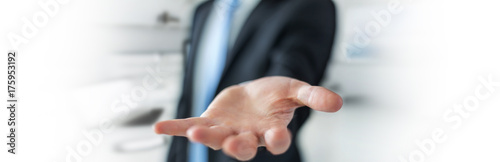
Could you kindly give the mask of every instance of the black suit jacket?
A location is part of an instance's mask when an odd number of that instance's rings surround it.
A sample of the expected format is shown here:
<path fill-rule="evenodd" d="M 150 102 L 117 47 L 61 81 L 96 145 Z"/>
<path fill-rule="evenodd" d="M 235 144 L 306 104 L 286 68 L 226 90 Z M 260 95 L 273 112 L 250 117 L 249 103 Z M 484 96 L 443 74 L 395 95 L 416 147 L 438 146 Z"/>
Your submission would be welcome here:
<path fill-rule="evenodd" d="M 294 78 L 316 85 L 320 82 L 330 56 L 335 30 L 336 15 L 334 5 L 331 0 L 261 0 L 246 21 L 237 37 L 235 44 L 229 51 L 223 73 L 216 93 L 229 86 L 267 76 L 285 76 Z M 177 118 L 185 118 L 190 117 L 192 107 L 194 64 L 201 36 L 208 16 L 211 12 L 214 1 L 206 1 L 197 7 L 194 18 L 189 40 L 192 48 L 187 55 L 183 88 L 177 112 Z M 264 148 L 260 148 L 256 156 L 252 161 L 267 162 L 297 162 L 301 161 L 296 141 L 297 132 L 309 115 L 309 108 L 300 108 L 295 111 L 294 118 L 288 126 L 293 135 L 292 143 L 288 151 L 281 155 L 275 156 L 270 153 Z M 170 149 L 168 157 L 168 162 L 187 162 L 187 139 L 183 137 L 174 137 Z M 209 160 L 215 162 L 238 161 L 227 156 L 221 151 L 209 150 Z"/>

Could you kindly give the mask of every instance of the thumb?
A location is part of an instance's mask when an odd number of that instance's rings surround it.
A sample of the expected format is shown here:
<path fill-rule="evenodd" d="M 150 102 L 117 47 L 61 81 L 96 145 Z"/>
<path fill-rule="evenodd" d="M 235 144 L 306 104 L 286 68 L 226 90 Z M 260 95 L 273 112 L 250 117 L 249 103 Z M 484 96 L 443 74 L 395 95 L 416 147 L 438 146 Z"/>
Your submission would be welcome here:
<path fill-rule="evenodd" d="M 325 88 L 317 86 L 303 85 L 297 89 L 297 97 L 296 95 L 297 100 L 301 102 L 302 104 L 307 106 L 315 110 L 326 112 L 334 112 L 339 111 L 343 104 L 343 101 L 341 97 L 337 94 Z"/>

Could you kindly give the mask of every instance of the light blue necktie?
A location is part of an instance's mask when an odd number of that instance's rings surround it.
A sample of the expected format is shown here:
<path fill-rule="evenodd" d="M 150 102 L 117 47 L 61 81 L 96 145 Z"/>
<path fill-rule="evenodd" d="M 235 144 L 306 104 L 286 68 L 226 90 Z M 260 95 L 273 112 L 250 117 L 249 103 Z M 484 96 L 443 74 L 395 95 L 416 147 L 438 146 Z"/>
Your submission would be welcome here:
<path fill-rule="evenodd" d="M 200 116 L 206 109 L 214 97 L 218 84 L 220 80 L 225 63 L 228 49 L 228 41 L 232 17 L 234 10 L 239 4 L 239 0 L 219 0 L 214 3 L 215 7 L 212 9 L 211 22 L 207 23 L 207 28 L 203 36 L 204 43 L 197 56 L 195 65 L 194 96 L 193 100 L 194 102 L 192 115 L 196 117 Z M 189 156 L 188 158 L 189 162 L 208 162 L 208 148 L 201 144 L 197 143 L 189 143 Z"/>

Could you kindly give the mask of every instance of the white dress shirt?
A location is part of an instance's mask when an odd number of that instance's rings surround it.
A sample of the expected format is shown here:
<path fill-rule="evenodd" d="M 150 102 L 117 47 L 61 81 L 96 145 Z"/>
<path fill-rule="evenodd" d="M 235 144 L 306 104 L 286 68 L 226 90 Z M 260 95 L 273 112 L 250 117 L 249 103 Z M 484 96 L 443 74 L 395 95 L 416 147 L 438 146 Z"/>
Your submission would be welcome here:
<path fill-rule="evenodd" d="M 232 47 L 235 42 L 238 35 L 240 31 L 250 14 L 260 1 L 261 0 L 240 0 L 240 4 L 238 8 L 234 12 L 231 26 L 231 30 L 229 36 L 229 47 Z M 211 23 L 213 23 L 212 17 L 216 15 L 212 12 L 209 16 L 206 22 L 201 38 L 197 53 L 199 54 L 203 54 L 205 47 L 204 49 L 205 42 L 209 41 L 211 39 L 206 38 L 207 29 L 205 28 Z M 213 10 L 217 9 L 217 5 L 213 5 Z"/>
<path fill-rule="evenodd" d="M 240 4 L 233 14 L 233 20 L 232 18 L 228 42 L 228 53 L 234 44 L 239 33 L 244 24 L 251 13 L 261 0 L 240 0 Z M 198 49 L 197 54 L 198 55 L 196 59 L 201 58 L 200 55 L 204 55 L 208 48 L 209 48 L 205 42 L 212 41 L 207 36 L 210 31 L 209 27 L 212 26 L 211 23 L 215 23 L 213 19 L 216 14 L 212 14 L 215 12 L 211 12 L 206 21 L 205 24 Z M 198 72 L 195 67 L 194 75 L 194 79 L 201 78 L 201 72 Z M 212 11 L 217 9 L 216 3 L 214 0 Z M 195 65 L 193 66 L 198 66 L 198 61 L 195 60 Z"/>

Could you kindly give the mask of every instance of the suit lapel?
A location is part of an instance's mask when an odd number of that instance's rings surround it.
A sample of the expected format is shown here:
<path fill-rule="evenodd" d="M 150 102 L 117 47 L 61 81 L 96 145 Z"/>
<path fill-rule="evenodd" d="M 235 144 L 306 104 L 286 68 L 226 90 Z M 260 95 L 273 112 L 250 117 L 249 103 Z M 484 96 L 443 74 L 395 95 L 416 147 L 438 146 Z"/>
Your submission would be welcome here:
<path fill-rule="evenodd" d="M 227 56 L 225 66 L 223 71 L 221 80 L 224 78 L 227 71 L 230 68 L 231 64 L 234 60 L 234 58 L 241 52 L 239 52 L 248 41 L 250 36 L 254 33 L 257 27 L 260 23 L 258 23 L 262 21 L 262 17 L 259 15 L 263 14 L 257 10 L 261 10 L 265 7 L 263 7 L 266 0 L 261 0 L 255 8 L 250 14 L 241 29 L 232 48 L 230 48 Z"/>

